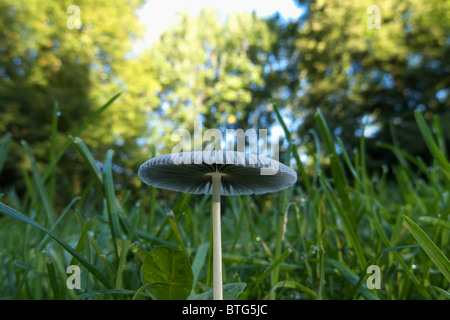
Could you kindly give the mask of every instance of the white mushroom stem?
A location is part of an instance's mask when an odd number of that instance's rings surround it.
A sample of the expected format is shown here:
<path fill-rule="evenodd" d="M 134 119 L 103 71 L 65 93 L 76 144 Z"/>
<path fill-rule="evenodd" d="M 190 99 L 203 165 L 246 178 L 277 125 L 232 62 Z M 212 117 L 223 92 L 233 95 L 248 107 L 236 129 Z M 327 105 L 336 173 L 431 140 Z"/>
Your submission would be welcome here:
<path fill-rule="evenodd" d="M 212 173 L 213 198 L 212 209 L 213 235 L 213 296 L 214 300 L 223 300 L 223 293 L 222 270 L 222 259 L 221 236 L 221 211 L 220 204 L 221 182 L 221 173 Z"/>

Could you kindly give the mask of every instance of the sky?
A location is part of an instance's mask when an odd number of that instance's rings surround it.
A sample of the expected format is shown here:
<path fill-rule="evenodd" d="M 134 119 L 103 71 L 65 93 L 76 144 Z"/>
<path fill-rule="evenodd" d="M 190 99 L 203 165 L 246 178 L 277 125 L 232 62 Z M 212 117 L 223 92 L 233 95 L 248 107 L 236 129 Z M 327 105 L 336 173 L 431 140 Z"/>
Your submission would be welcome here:
<path fill-rule="evenodd" d="M 271 0 L 148 0 L 144 5 L 137 13 L 138 16 L 145 25 L 147 29 L 145 40 L 136 44 L 133 49 L 133 52 L 138 54 L 144 50 L 146 46 L 151 46 L 158 38 L 163 31 L 171 26 L 176 20 L 176 14 L 181 11 L 187 11 L 191 14 L 195 15 L 199 13 L 202 8 L 217 8 L 220 14 L 225 16 L 237 12 L 251 12 L 255 11 L 258 16 L 262 18 L 271 16 L 278 12 L 284 20 L 297 19 L 304 11 L 295 5 L 294 0 L 279 0 L 275 1 Z M 279 125 L 271 129 L 270 134 L 279 137 L 284 135 L 283 130 Z"/>
<path fill-rule="evenodd" d="M 285 19 L 296 19 L 303 11 L 295 5 L 294 0 L 279 0 L 275 1 L 271 0 L 182 0 L 148 0 L 138 12 L 138 16 L 147 28 L 145 43 L 141 43 L 140 46 L 149 46 L 157 40 L 160 34 L 174 23 L 177 12 L 186 10 L 192 14 L 197 14 L 201 8 L 217 8 L 221 14 L 228 14 L 240 11 L 247 12 L 255 11 L 259 17 L 265 17 L 270 16 L 277 12 Z M 144 48 L 134 48 L 139 51 Z"/>

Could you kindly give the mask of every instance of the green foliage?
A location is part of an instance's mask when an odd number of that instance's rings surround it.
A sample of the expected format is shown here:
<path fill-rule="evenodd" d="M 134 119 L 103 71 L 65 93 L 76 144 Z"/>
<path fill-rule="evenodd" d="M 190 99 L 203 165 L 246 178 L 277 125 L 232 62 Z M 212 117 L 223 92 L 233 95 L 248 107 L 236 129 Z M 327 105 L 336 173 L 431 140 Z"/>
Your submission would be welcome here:
<path fill-rule="evenodd" d="M 228 284 L 223 285 L 223 299 L 226 300 L 237 300 L 242 293 L 245 289 L 247 284 L 243 283 L 230 283 Z M 213 291 L 212 289 L 208 291 L 207 292 L 191 296 L 188 297 L 189 300 L 213 300 Z"/>
<path fill-rule="evenodd" d="M 7 156 L 9 152 L 9 148 L 11 139 L 11 135 L 10 133 L 6 133 L 2 139 L 0 143 L 0 174 L 2 170 L 5 162 L 7 158 Z"/>
<path fill-rule="evenodd" d="M 134 11 L 142 6 L 143 0 L 101 1 L 76 1 L 81 11 L 81 29 L 67 28 L 69 1 L 2 1 L 0 5 L 0 283 L 0 299 L 211 299 L 212 256 L 209 196 L 181 195 L 142 186 L 136 175 L 137 167 L 151 156 L 172 150 L 171 132 L 178 127 L 193 131 L 194 121 L 200 120 L 205 128 L 233 129 L 266 128 L 279 124 L 284 132 L 281 160 L 298 170 L 299 182 L 294 187 L 277 194 L 225 198 L 222 226 L 225 298 L 242 299 L 449 299 L 448 259 L 450 214 L 449 117 L 449 20 L 445 14 L 450 2 L 434 0 L 382 1 L 297 1 L 306 10 L 299 20 L 283 23 L 277 18 L 260 19 L 255 14 L 237 13 L 222 19 L 216 11 L 205 10 L 195 17 L 181 12 L 176 23 L 139 56 L 132 53 L 133 45 L 143 36 L 143 29 Z M 66 269 L 71 263 L 81 266 L 82 290 L 68 290 Z M 377 290 L 366 287 L 367 266 L 380 266 L 383 287 Z M 380 6 L 381 29 L 367 28 L 368 5 Z M 163 272 L 152 272 L 164 261 Z"/>
<path fill-rule="evenodd" d="M 188 258 L 185 253 L 179 250 L 163 246 L 155 248 L 146 256 L 142 266 L 142 275 L 144 280 L 158 300 L 183 300 L 187 298 L 191 291 L 194 277 L 192 271 Z"/>
<path fill-rule="evenodd" d="M 52 238 L 59 244 L 81 264 L 97 278 L 101 283 L 107 287 L 111 286 L 108 281 L 102 273 L 93 265 L 66 243 L 51 232 L 33 220 L 25 216 L 19 212 L 7 206 L 0 202 L 0 212 L 1 212 L 12 217 L 30 225 L 40 230 L 45 233 Z"/>
<path fill-rule="evenodd" d="M 215 10 L 204 10 L 196 17 L 181 11 L 175 24 L 163 33 L 159 40 L 140 54 L 133 52 L 133 46 L 143 38 L 144 30 L 135 13 L 142 5 L 142 0 L 111 2 L 79 1 L 81 29 L 67 28 L 69 1 L 41 1 L 21 2 L 6 0 L 0 4 L 0 132 L 11 134 L 10 156 L 4 164 L 0 180 L 1 186 L 13 186 L 21 194 L 26 188 L 22 178 L 23 171 L 32 172 L 19 141 L 25 139 L 32 149 L 39 168 L 47 162 L 51 153 L 67 141 L 67 135 L 71 134 L 113 94 L 123 92 L 114 104 L 81 137 L 90 146 L 95 162 L 101 164 L 110 148 L 115 152 L 114 172 L 117 187 L 136 190 L 140 186 L 134 169 L 152 154 L 169 152 L 176 142 L 171 140 L 172 131 L 181 127 L 193 132 L 194 121 L 201 121 L 204 128 L 234 129 L 269 128 L 283 117 L 291 133 L 289 145 L 298 147 L 297 156 L 319 148 L 317 139 L 310 130 L 314 128 L 318 108 L 327 120 L 331 135 L 339 138 L 338 152 L 351 153 L 358 145 L 360 136 L 365 132 L 365 160 L 367 170 L 379 171 L 382 165 L 399 160 L 392 152 L 380 152 L 379 144 L 401 146 L 403 150 L 428 162 L 433 160 L 414 120 L 414 109 L 422 112 L 428 121 L 437 114 L 442 124 L 441 145 L 449 142 L 449 72 L 448 20 L 445 13 L 450 1 L 407 0 L 401 3 L 389 1 L 377 4 L 370 1 L 295 1 L 306 10 L 298 21 L 284 22 L 276 16 L 262 19 L 251 13 L 238 13 L 223 17 Z M 66 200 L 62 191 L 70 188 L 77 194 L 89 183 L 83 162 L 74 149 L 67 149 L 60 155 L 65 161 L 58 168 L 63 179 L 52 179 L 57 184 L 49 187 L 56 192 L 50 199 L 61 204 Z M 380 30 L 366 26 L 371 14 L 366 11 L 370 5 L 379 5 L 381 18 Z M 304 177 L 315 170 L 308 168 L 299 172 L 306 184 L 310 182 Z M 275 114 L 272 101 L 280 106 Z M 289 152 L 283 143 L 281 153 Z M 316 159 L 316 165 L 325 159 Z"/>
<path fill-rule="evenodd" d="M 448 259 L 450 199 L 448 193 L 450 181 L 441 173 L 443 169 L 437 155 L 444 151 L 439 147 L 435 150 L 436 162 L 423 172 L 419 161 L 390 168 L 398 181 L 388 181 L 385 176 L 369 176 L 363 162 L 364 148 L 359 149 L 354 158 L 339 156 L 331 149 L 322 155 L 334 162 L 331 173 L 318 166 L 311 182 L 312 194 L 306 193 L 301 183 L 281 193 L 260 196 L 224 197 L 223 229 L 224 297 L 231 299 L 442 299 L 448 298 Z M 211 299 L 212 254 L 209 242 L 211 234 L 210 215 L 210 196 L 184 195 L 174 201 L 161 199 L 144 206 L 146 194 L 136 203 L 119 199 L 112 175 L 113 151 L 108 152 L 101 171 L 92 161 L 92 153 L 79 137 L 75 142 L 93 181 L 79 196 L 74 197 L 60 214 L 51 202 L 40 201 L 48 191 L 52 180 L 43 180 L 40 171 L 25 177 L 28 192 L 21 200 L 12 192 L 1 195 L 0 212 L 0 240 L 3 244 L 0 253 L 0 298 L 5 299 Z M 82 289 L 68 290 L 66 268 L 72 264 L 81 266 Z M 381 288 L 377 290 L 366 287 L 367 267 L 375 264 L 381 269 Z M 332 139 L 324 116 L 317 113 L 318 137 L 330 147 Z M 417 121 L 424 133 L 424 139 L 439 141 L 441 137 L 417 116 Z M 353 183 L 340 177 L 340 170 L 351 169 L 356 178 Z M 50 177 L 60 163 L 51 159 L 47 167 Z M 35 160 L 25 142 L 24 151 L 35 168 Z M 57 216 L 51 223 L 48 215 L 49 207 Z M 149 217 L 149 206 L 153 206 L 155 217 Z M 395 149 L 400 157 L 408 154 Z"/>
<path fill-rule="evenodd" d="M 436 245 L 417 224 L 408 217 L 404 216 L 405 221 L 407 222 L 407 226 L 410 231 L 430 258 L 446 278 L 446 279 L 450 281 L 450 262 L 448 259 Z"/>
<path fill-rule="evenodd" d="M 150 131 L 159 138 L 149 137 L 151 143 L 162 143 L 161 152 L 169 152 L 174 143 L 169 139 L 174 128 L 183 128 L 194 131 L 194 121 L 201 121 L 205 128 L 248 128 L 251 114 L 264 103 L 262 112 L 267 115 L 266 104 L 271 94 L 279 89 L 280 84 L 275 82 L 276 75 L 268 72 L 273 69 L 269 62 L 276 59 L 278 43 L 282 37 L 281 29 L 275 21 L 259 19 L 254 13 L 238 13 L 231 15 L 223 22 L 216 10 L 203 10 L 196 18 L 183 12 L 178 15 L 177 22 L 162 34 L 159 40 L 141 58 L 145 63 L 154 65 L 160 87 L 155 91 L 160 103 L 154 111 L 155 118 L 151 120 Z M 258 119 L 253 119 L 253 126 L 259 126 Z M 160 139 L 161 132 L 164 132 L 165 139 Z"/>
<path fill-rule="evenodd" d="M 145 115 L 145 103 L 137 98 L 141 93 L 151 91 L 154 85 L 148 72 L 137 77 L 134 71 L 138 67 L 136 61 L 127 58 L 135 41 L 143 36 L 144 29 L 134 11 L 142 6 L 143 0 L 121 1 L 113 3 L 106 1 L 76 1 L 80 11 L 81 29 L 69 29 L 67 23 L 71 16 L 67 10 L 73 1 L 13 1 L 7 0 L 0 3 L 0 115 L 0 133 L 10 132 L 12 139 L 11 150 L 0 179 L 1 185 L 14 185 L 18 192 L 24 192 L 21 176 L 29 167 L 20 146 L 22 138 L 28 142 L 39 166 L 48 161 L 52 148 L 60 147 L 71 133 L 103 104 L 107 98 L 120 91 L 126 92 L 111 108 L 111 112 L 104 114 L 96 121 L 96 125 L 83 133 L 83 137 L 95 152 L 99 159 L 103 158 L 108 149 L 121 147 L 121 157 L 116 157 L 116 165 L 128 168 L 129 157 L 136 156 L 136 139 L 142 136 L 146 126 Z M 64 166 L 58 166 L 66 180 L 56 180 L 58 186 L 54 189 L 58 193 L 56 199 L 65 198 L 60 191 L 69 185 L 78 192 L 87 182 L 83 178 L 86 174 L 79 158 L 75 157 L 73 150 L 60 155 L 65 158 Z M 52 136 L 55 124 L 58 130 L 56 135 Z M 56 114 L 57 122 L 53 121 Z"/>
<path fill-rule="evenodd" d="M 302 108 L 295 108 L 295 116 L 304 119 L 299 131 L 300 136 L 315 125 L 314 116 L 318 107 L 327 119 L 332 133 L 342 139 L 347 150 L 352 150 L 357 144 L 364 125 L 367 138 L 366 145 L 367 167 L 371 170 L 379 170 L 382 164 L 396 160 L 393 155 L 380 152 L 375 143 L 398 143 L 403 149 L 428 161 L 430 157 L 414 120 L 413 111 L 418 109 L 429 120 L 434 115 L 439 115 L 442 122 L 448 124 L 450 119 L 448 98 L 450 55 L 448 10 L 450 2 L 438 0 L 426 1 L 421 0 L 395 1 L 300 1 L 296 1 L 305 6 L 306 14 L 302 17 L 295 45 L 298 58 L 298 63 L 300 99 L 293 101 Z M 380 11 L 380 29 L 368 28 L 367 23 L 373 13 L 366 12 L 370 5 L 377 5 Z M 450 137 L 448 129 L 443 138 L 448 144 Z"/>

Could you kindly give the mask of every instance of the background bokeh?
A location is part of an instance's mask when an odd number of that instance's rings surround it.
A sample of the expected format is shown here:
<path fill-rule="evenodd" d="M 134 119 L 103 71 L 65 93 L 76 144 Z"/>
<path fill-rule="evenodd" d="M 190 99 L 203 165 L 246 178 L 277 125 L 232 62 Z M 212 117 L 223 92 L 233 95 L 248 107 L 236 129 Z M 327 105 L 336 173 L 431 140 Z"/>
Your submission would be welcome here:
<path fill-rule="evenodd" d="M 118 190 L 134 190 L 141 185 L 136 174 L 139 165 L 152 156 L 170 152 L 175 142 L 171 141 L 171 132 L 180 127 L 193 132 L 195 121 L 201 121 L 205 129 L 274 129 L 278 125 L 271 100 L 278 105 L 307 170 L 314 165 L 307 148 L 315 143 L 310 130 L 317 128 L 313 116 L 319 108 L 335 136 L 341 138 L 350 155 L 362 135 L 366 135 L 367 169 L 375 173 L 396 162 L 395 155 L 380 148 L 380 143 L 395 143 L 411 154 L 427 160 L 429 155 L 414 120 L 413 111 L 420 110 L 428 121 L 439 115 L 445 143 L 449 141 L 450 34 L 449 1 L 436 0 L 378 1 L 293 1 L 303 12 L 297 19 L 286 20 L 278 15 L 263 17 L 247 12 L 224 15 L 213 9 L 204 9 L 198 15 L 180 11 L 175 21 L 151 46 L 135 48 L 145 37 L 146 29 L 138 14 L 145 2 L 141 0 L 93 1 L 27 1 L 3 0 L 0 4 L 0 137 L 10 132 L 12 139 L 9 154 L 0 176 L 1 192 L 13 188 L 19 195 L 25 189 L 23 175 L 30 171 L 30 165 L 19 141 L 28 141 L 39 164 L 47 163 L 51 153 L 50 139 L 54 113 L 58 116 L 56 148 L 84 121 L 115 94 L 123 94 L 81 135 L 101 166 L 108 148 L 115 151 L 114 163 L 115 181 Z M 58 167 L 56 199 L 64 204 L 68 195 L 78 194 L 91 179 L 78 153 L 69 147 Z M 80 7 L 81 29 L 69 28 L 67 24 L 71 14 L 66 11 L 71 4 Z M 380 29 L 368 27 L 372 13 L 366 12 L 369 5 L 378 5 L 380 12 Z M 281 147 L 285 146 L 285 137 L 280 135 Z"/>

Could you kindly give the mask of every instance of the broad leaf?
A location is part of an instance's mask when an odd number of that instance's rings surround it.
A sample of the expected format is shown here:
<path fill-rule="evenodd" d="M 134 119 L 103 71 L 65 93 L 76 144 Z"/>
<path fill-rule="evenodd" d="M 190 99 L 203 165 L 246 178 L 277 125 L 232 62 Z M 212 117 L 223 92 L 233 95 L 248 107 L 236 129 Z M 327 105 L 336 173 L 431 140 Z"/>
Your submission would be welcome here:
<path fill-rule="evenodd" d="M 150 289 L 159 300 L 183 300 L 187 298 L 191 292 L 193 284 L 193 273 L 187 256 L 183 251 L 165 246 L 159 246 L 150 251 L 145 258 L 142 268 L 142 276 L 147 285 L 150 285 Z"/>

